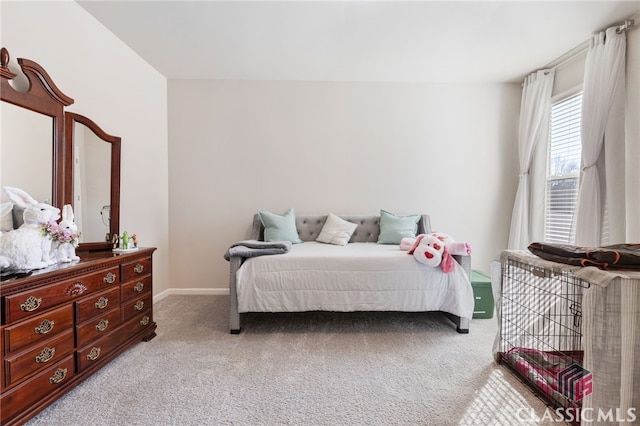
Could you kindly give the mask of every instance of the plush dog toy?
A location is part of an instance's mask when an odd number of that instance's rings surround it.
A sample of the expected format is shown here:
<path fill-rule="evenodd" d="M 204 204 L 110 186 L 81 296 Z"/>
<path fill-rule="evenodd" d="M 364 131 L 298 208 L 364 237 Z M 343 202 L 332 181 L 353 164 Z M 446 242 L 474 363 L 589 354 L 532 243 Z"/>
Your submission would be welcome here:
<path fill-rule="evenodd" d="M 467 242 L 461 242 L 455 241 L 452 237 L 447 234 L 439 232 L 434 232 L 431 234 L 443 242 L 451 255 L 471 255 L 471 245 Z"/>
<path fill-rule="evenodd" d="M 438 232 L 434 232 L 429 234 L 421 234 L 411 241 L 408 239 L 403 239 L 399 248 L 408 250 L 408 254 L 412 254 L 417 261 L 429 266 L 440 266 L 443 272 L 448 273 L 454 270 L 455 266 L 455 261 L 452 256 L 455 255 L 467 255 L 471 254 L 471 246 L 466 242 L 457 242 L 450 236 L 446 234 Z"/>
<path fill-rule="evenodd" d="M 444 251 L 444 246 L 440 240 L 431 235 L 421 235 L 417 237 L 415 245 L 409 252 L 409 254 L 413 254 L 414 258 L 419 262 L 429 266 L 436 267 L 441 264 Z"/>

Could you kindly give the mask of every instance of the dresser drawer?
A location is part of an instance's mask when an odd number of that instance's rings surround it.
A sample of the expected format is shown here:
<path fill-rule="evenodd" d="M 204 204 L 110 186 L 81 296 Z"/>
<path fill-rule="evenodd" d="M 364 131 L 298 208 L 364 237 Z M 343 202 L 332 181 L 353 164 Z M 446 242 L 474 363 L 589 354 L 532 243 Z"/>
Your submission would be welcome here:
<path fill-rule="evenodd" d="M 139 313 L 125 323 L 119 332 L 124 336 L 125 340 L 141 332 L 146 329 L 155 324 L 152 317 L 152 310 L 150 309 L 147 311 Z"/>
<path fill-rule="evenodd" d="M 43 371 L 39 374 L 27 380 L 19 386 L 17 386 L 3 394 L 0 401 L 1 413 L 0 423 L 4 424 L 18 413 L 57 389 L 67 383 L 75 374 L 74 368 L 75 364 L 73 355 L 70 355 L 57 364 L 50 367 Z"/>
<path fill-rule="evenodd" d="M 147 293 L 139 297 L 128 302 L 122 306 L 122 320 L 126 321 L 138 314 L 149 309 L 152 303 L 152 297 L 151 292 L 147 292 Z"/>
<path fill-rule="evenodd" d="M 77 333 L 76 338 L 78 347 L 83 346 L 95 339 L 109 333 L 120 324 L 121 318 L 120 307 L 118 307 L 109 311 L 82 324 L 77 326 Z"/>
<path fill-rule="evenodd" d="M 97 315 L 102 315 L 104 312 L 120 305 L 120 293 L 121 289 L 118 285 L 108 290 L 87 296 L 76 302 L 76 319 L 77 323 L 82 323 Z"/>
<path fill-rule="evenodd" d="M 5 352 L 8 354 L 31 344 L 44 341 L 54 335 L 72 328 L 73 324 L 73 306 L 71 303 L 66 306 L 61 307 L 44 313 L 14 325 L 9 325 L 4 328 L 4 336 Z"/>
<path fill-rule="evenodd" d="M 131 323 L 130 334 L 134 334 L 142 330 L 150 327 L 153 323 L 152 310 L 150 309 L 149 311 L 136 315 L 131 321 L 130 319 Z"/>
<path fill-rule="evenodd" d="M 49 308 L 77 298 L 81 296 L 114 284 L 120 284 L 120 275 L 119 268 L 116 266 L 108 269 L 104 269 L 100 271 L 46 286 L 37 289 L 21 292 L 5 297 L 4 307 L 5 323 L 9 323 L 29 316 L 35 313 L 42 312 Z"/>
<path fill-rule="evenodd" d="M 150 290 L 152 285 L 152 280 L 151 276 L 145 276 L 135 280 L 127 282 L 122 285 L 122 303 L 135 297 L 140 297 L 140 295 Z"/>
<path fill-rule="evenodd" d="M 152 260 L 150 256 L 143 258 L 130 262 L 122 264 L 122 271 L 123 281 L 128 281 L 146 275 L 151 274 L 152 270 Z"/>
<path fill-rule="evenodd" d="M 69 329 L 55 337 L 31 349 L 19 354 L 5 358 L 6 385 L 9 386 L 36 371 L 45 367 L 56 363 L 75 350 L 73 329 Z"/>
<path fill-rule="evenodd" d="M 120 328 L 109 334 L 83 347 L 76 352 L 78 371 L 81 372 L 90 367 L 98 363 L 130 339 L 152 324 L 151 311 L 147 311 L 139 314 L 134 318 L 122 324 Z"/>
<path fill-rule="evenodd" d="M 93 342 L 77 351 L 77 364 L 79 372 L 91 367 L 100 362 L 125 342 L 130 336 L 129 331 L 122 329 L 120 329 L 112 333 Z"/>

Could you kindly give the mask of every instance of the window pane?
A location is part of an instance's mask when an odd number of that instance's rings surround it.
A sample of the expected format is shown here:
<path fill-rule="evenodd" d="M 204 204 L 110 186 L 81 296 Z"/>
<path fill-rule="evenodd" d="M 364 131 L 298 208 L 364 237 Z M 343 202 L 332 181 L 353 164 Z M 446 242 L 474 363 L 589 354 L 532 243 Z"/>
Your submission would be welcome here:
<path fill-rule="evenodd" d="M 579 186 L 579 179 L 581 159 L 581 143 L 580 126 L 582 93 L 553 104 L 551 109 L 547 177 L 545 229 L 545 241 L 560 243 L 573 243 L 572 226 Z"/>
<path fill-rule="evenodd" d="M 576 177 L 556 180 L 549 180 L 547 188 L 546 225 L 546 236 L 545 240 L 549 242 L 566 243 L 570 243 L 573 239 L 571 233 L 572 222 L 575 209 L 579 185 L 579 179 Z"/>

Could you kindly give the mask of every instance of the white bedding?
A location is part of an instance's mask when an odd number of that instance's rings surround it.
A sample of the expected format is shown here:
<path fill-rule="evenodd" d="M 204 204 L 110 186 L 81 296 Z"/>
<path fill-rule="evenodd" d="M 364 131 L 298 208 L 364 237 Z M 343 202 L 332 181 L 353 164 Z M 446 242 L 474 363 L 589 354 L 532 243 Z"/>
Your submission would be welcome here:
<path fill-rule="evenodd" d="M 320 310 L 327 311 L 443 311 L 465 318 L 471 319 L 474 307 L 474 299 L 471 284 L 462 267 L 457 262 L 455 270 L 445 275 L 440 269 L 421 264 L 396 245 L 385 245 L 373 243 L 350 243 L 345 246 L 338 246 L 314 242 L 307 242 L 300 244 L 294 244 L 287 254 L 263 256 L 247 259 L 237 272 L 237 289 L 239 312 L 296 312 Z"/>

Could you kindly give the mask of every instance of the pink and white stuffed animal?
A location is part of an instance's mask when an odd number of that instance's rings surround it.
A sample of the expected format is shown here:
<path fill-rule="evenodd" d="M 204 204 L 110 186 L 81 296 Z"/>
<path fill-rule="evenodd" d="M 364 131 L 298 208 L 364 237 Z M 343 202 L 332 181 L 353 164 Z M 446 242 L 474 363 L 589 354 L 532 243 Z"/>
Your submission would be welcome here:
<path fill-rule="evenodd" d="M 81 259 L 76 255 L 75 250 L 79 243 L 79 236 L 77 230 L 78 229 L 74 219 L 73 207 L 69 204 L 63 205 L 62 215 L 62 219 L 58 225 L 57 231 L 53 236 L 52 252 L 59 263 L 67 263 Z"/>
<path fill-rule="evenodd" d="M 443 272 L 448 273 L 454 270 L 455 266 L 455 261 L 452 256 L 455 255 L 471 255 L 471 246 L 466 242 L 456 242 L 453 238 L 446 234 L 438 232 L 434 232 L 429 234 L 419 234 L 413 241 L 412 247 L 408 249 L 408 254 L 413 254 L 417 261 L 429 266 L 440 266 Z M 401 249 L 408 247 L 411 242 L 402 240 Z"/>
<path fill-rule="evenodd" d="M 441 269 L 446 273 L 453 271 L 455 267 L 455 261 L 452 256 L 455 255 L 471 255 L 471 245 L 467 242 L 457 242 L 452 237 L 447 234 L 439 232 L 433 232 L 432 235 L 444 243 L 444 250 L 441 265 Z"/>
<path fill-rule="evenodd" d="M 399 246 L 400 250 L 406 251 L 411 250 L 414 246 L 417 238 L 405 237 L 401 239 Z"/>
<path fill-rule="evenodd" d="M 53 264 L 55 260 L 50 257 L 50 253 L 52 241 L 51 235 L 57 228 L 57 221 L 59 217 L 60 209 L 44 203 L 39 203 L 24 191 L 17 188 L 5 187 L 5 191 L 12 202 L 18 206 L 24 209 L 23 217 L 24 223 L 17 229 L 0 234 L 0 268 L 4 269 L 21 270 L 41 269 Z"/>
<path fill-rule="evenodd" d="M 451 255 L 471 255 L 471 245 L 467 242 L 461 242 L 455 241 L 450 235 L 439 232 L 434 232 L 430 234 L 441 240 L 445 245 Z"/>
<path fill-rule="evenodd" d="M 441 264 L 444 250 L 444 244 L 434 236 L 421 234 L 417 237 L 415 245 L 409 252 L 409 254 L 413 254 L 414 258 L 419 262 L 428 266 L 436 267 Z"/>

